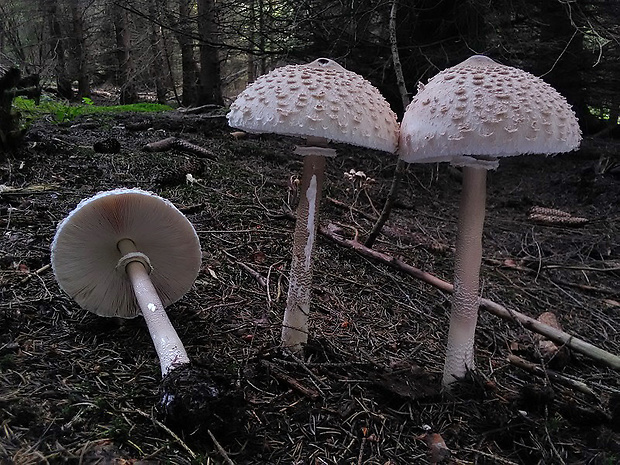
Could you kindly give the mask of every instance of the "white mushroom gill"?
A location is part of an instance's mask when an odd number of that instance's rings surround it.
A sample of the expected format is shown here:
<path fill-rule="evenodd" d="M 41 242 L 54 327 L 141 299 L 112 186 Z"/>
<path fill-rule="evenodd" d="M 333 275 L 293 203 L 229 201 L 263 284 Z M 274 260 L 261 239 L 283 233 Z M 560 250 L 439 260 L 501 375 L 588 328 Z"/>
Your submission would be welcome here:
<path fill-rule="evenodd" d="M 199 238 L 189 220 L 170 202 L 154 194 L 138 189 L 116 189 L 100 193 L 83 201 L 59 224 L 51 248 L 52 267 L 59 286 L 82 307 L 100 316 L 130 318 L 142 315 L 146 321 L 158 355 L 163 376 L 177 366 L 189 362 L 186 352 L 163 307 L 175 302 L 190 289 L 200 269 L 201 255 Z"/>

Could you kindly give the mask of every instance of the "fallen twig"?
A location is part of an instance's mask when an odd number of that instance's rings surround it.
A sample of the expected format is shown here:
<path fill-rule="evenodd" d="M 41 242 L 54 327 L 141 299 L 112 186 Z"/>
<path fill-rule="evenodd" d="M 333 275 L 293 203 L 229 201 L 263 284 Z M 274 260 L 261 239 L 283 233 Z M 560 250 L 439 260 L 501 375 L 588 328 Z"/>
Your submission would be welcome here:
<path fill-rule="evenodd" d="M 47 264 L 33 272 L 28 274 L 26 277 L 21 280 L 19 284 L 24 284 L 30 280 L 33 276 L 38 276 L 47 271 L 51 268 L 51 264 Z"/>
<path fill-rule="evenodd" d="M 229 465 L 235 465 L 235 463 L 231 460 L 226 451 L 220 444 L 215 437 L 212 432 L 208 429 L 207 428 L 207 432 L 214 444 L 219 453 L 223 458 L 225 462 Z"/>
<path fill-rule="evenodd" d="M 155 424 L 161 428 L 169 434 L 194 460 L 197 456 L 178 435 L 165 425 L 154 417 L 139 409 L 135 409 L 135 413 L 136 412 L 144 417 L 149 419 Z"/>
<path fill-rule="evenodd" d="M 586 384 L 580 381 L 569 378 L 551 370 L 546 370 L 542 367 L 526 360 L 513 354 L 508 356 L 508 361 L 512 364 L 529 372 L 542 377 L 551 379 L 574 389 L 580 392 L 594 396 L 596 395 Z"/>
<path fill-rule="evenodd" d="M 620 370 L 620 357 L 604 350 L 572 335 L 540 322 L 515 310 L 508 309 L 497 303 L 485 298 L 480 298 L 480 307 L 489 312 L 506 320 L 516 322 L 523 326 L 524 328 L 542 335 L 556 343 L 565 345 L 571 349 L 616 370 Z M 361 255 L 381 262 L 434 286 L 441 290 L 451 293 L 453 292 L 453 285 L 429 273 L 414 267 L 397 258 L 369 248 L 356 241 L 344 238 L 333 232 L 328 228 L 320 227 L 319 233 L 338 244 L 356 251 Z M 294 218 L 293 213 L 285 213 L 286 218 Z"/>
<path fill-rule="evenodd" d="M 268 284 L 267 283 L 266 279 L 258 272 L 245 263 L 238 261 L 236 263 L 250 274 L 257 282 L 261 287 L 266 288 Z"/>
<path fill-rule="evenodd" d="M 260 363 L 270 370 L 270 373 L 277 379 L 284 382 L 290 386 L 290 387 L 313 400 L 319 399 L 320 395 L 318 391 L 311 388 L 303 385 L 297 380 L 291 376 L 283 372 L 275 365 L 263 359 Z"/>
<path fill-rule="evenodd" d="M 174 149 L 178 150 L 182 152 L 192 154 L 202 158 L 205 158 L 214 160 L 218 157 L 210 151 L 202 147 L 181 139 L 174 137 L 170 137 L 165 139 L 146 144 L 143 149 L 148 152 L 163 152 Z"/>

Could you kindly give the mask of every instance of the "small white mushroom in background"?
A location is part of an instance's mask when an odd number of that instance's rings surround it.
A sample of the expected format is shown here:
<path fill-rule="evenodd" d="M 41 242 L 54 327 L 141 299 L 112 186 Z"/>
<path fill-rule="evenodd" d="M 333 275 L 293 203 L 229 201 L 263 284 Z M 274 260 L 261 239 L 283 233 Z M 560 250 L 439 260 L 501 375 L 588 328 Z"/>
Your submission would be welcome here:
<path fill-rule="evenodd" d="M 170 202 L 154 194 L 137 189 L 118 189 L 100 193 L 81 202 L 58 226 L 51 248 L 52 267 L 60 287 L 82 307 L 100 316 L 125 318 L 144 317 L 160 361 L 162 376 L 190 362 L 184 347 L 165 311 L 164 307 L 180 299 L 191 287 L 199 271 L 201 260 L 200 244 L 194 228 L 184 215 Z"/>
<path fill-rule="evenodd" d="M 479 303 L 479 274 L 482 252 L 482 233 L 485 211 L 487 170 L 498 168 L 498 158 L 527 154 L 554 154 L 578 149 L 581 139 L 581 133 L 575 114 L 564 98 L 552 87 L 540 79 L 522 70 L 499 64 L 487 57 L 477 55 L 439 73 L 425 85 L 421 85 L 417 94 L 407 109 L 401 124 L 399 153 L 404 161 L 414 163 L 449 162 L 453 165 L 463 167 L 463 183 L 459 213 L 455 260 L 454 289 L 443 381 L 446 387 L 474 367 L 474 339 Z"/>
<path fill-rule="evenodd" d="M 282 345 L 296 352 L 301 351 L 308 338 L 308 323 L 312 278 L 312 253 L 315 240 L 326 157 L 333 157 L 336 153 L 335 149 L 328 147 L 329 140 L 394 153 L 398 142 L 398 125 L 395 114 L 379 91 L 361 76 L 344 68 L 330 59 L 320 58 L 308 64 L 283 66 L 260 77 L 245 89 L 233 103 L 227 116 L 230 126 L 252 133 L 272 133 L 306 138 L 306 146 L 297 146 L 296 153 L 304 157 L 293 249 L 287 304 L 283 322 Z"/>

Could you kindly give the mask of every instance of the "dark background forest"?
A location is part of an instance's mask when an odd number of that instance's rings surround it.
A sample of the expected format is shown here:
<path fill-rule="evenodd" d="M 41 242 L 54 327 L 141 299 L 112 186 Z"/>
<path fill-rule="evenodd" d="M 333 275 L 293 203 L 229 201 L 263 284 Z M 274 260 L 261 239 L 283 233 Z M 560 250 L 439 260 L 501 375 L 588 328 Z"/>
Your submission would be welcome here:
<path fill-rule="evenodd" d="M 353 0 L 343 1 L 307 0 L 196 0 L 115 1 L 111 0 L 4 0 L 0 5 L 0 58 L 18 65 L 24 74 L 38 74 L 44 87 L 55 89 L 60 97 L 75 101 L 92 95 L 93 90 L 109 88 L 114 98 L 125 104 L 149 98 L 185 106 L 229 103 L 248 82 L 278 65 L 307 62 L 324 55 L 367 78 L 383 92 L 399 115 L 403 111 L 393 63 L 390 40 L 390 14 L 395 20 L 396 39 L 407 91 L 414 94 L 417 81 L 425 82 L 439 71 L 474 54 L 485 54 L 504 64 L 524 68 L 555 86 L 574 106 L 585 133 L 612 133 L 617 125 L 620 97 L 620 2 L 613 0 L 495 0 L 414 0 Z"/>

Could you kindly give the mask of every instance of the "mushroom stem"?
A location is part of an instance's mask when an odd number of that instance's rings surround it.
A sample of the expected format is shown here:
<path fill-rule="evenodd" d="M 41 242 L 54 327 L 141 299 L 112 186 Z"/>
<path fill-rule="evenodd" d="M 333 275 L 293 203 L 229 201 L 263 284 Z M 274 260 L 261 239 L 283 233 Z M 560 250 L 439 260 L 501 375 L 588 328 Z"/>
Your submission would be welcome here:
<path fill-rule="evenodd" d="M 300 191 L 300 198 L 297 210 L 297 217 L 293 241 L 293 249 L 286 309 L 284 314 L 282 334 L 282 345 L 295 352 L 301 352 L 308 338 L 308 322 L 310 306 L 312 279 L 312 254 L 317 230 L 319 210 L 325 165 L 325 155 L 306 154 L 304 158 Z M 303 151 L 308 152 L 307 148 Z"/>
<path fill-rule="evenodd" d="M 137 300 L 155 347 L 160 362 L 162 377 L 166 376 L 173 369 L 190 362 L 182 342 L 169 319 L 159 296 L 151 281 L 148 271 L 142 261 L 137 259 L 127 263 L 125 270 L 131 282 Z M 122 239 L 117 246 L 122 255 L 138 252 L 135 243 L 129 239 Z"/>
<path fill-rule="evenodd" d="M 463 183 L 459 211 L 455 259 L 454 289 L 450 319 L 450 324 L 443 378 L 443 386 L 447 387 L 459 378 L 464 377 L 468 369 L 474 369 L 474 337 L 477 321 L 480 301 L 479 292 L 479 275 L 482 256 L 482 233 L 485 215 L 486 185 L 487 170 L 483 168 L 465 166 L 463 170 Z"/>

